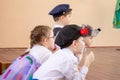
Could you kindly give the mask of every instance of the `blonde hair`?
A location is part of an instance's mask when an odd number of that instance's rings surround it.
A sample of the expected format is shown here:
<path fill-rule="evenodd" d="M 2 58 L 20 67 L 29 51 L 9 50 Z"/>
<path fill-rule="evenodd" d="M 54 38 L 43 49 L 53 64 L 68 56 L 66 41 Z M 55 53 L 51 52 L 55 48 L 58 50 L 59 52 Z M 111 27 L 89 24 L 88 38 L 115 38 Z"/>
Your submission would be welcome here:
<path fill-rule="evenodd" d="M 34 45 L 40 42 L 41 42 L 43 37 L 48 37 L 50 35 L 50 31 L 53 29 L 51 27 L 43 25 L 39 25 L 37 26 L 31 31 L 30 40 L 31 40 L 30 43 L 30 48 L 34 47 L 32 46 Z"/>

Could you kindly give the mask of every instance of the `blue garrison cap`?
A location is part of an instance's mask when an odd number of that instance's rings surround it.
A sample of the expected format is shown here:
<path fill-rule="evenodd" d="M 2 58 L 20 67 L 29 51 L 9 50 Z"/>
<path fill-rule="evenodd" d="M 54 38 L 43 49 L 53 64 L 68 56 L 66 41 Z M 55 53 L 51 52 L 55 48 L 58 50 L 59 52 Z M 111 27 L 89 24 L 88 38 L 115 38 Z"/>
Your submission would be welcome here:
<path fill-rule="evenodd" d="M 72 9 L 70 9 L 70 5 L 68 4 L 60 4 L 56 6 L 49 12 L 49 15 L 52 15 L 54 17 L 58 17 L 65 14 L 66 13 L 70 12 Z"/>

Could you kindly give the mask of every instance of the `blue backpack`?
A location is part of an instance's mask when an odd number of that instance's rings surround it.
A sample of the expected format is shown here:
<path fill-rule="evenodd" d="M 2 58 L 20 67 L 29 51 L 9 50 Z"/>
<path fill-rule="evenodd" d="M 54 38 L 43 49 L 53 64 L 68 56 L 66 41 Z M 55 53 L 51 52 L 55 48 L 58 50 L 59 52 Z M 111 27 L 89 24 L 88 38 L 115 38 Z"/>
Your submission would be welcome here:
<path fill-rule="evenodd" d="M 22 57 L 23 56 L 21 56 L 16 59 L 7 69 L 2 75 L 0 79 L 1 80 L 32 80 L 33 73 L 38 69 L 39 66 L 40 68 L 40 65 L 32 55 L 28 54 Z"/>

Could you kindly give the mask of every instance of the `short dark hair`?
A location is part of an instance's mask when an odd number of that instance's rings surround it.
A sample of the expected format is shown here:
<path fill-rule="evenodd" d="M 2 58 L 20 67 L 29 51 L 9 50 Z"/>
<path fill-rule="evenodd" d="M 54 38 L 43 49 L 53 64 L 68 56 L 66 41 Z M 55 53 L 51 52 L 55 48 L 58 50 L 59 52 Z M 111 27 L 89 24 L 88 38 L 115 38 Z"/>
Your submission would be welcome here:
<path fill-rule="evenodd" d="M 73 41 L 78 39 L 79 37 L 83 37 L 87 35 L 88 34 L 88 30 L 82 29 L 83 28 L 79 26 L 74 24 L 70 24 L 72 25 L 67 25 L 62 28 L 58 34 L 55 40 L 55 42 L 59 47 L 60 45 L 61 50 L 63 48 L 65 48 L 71 45 Z M 82 34 L 81 32 L 82 30 Z M 86 33 L 86 31 L 87 31 L 87 32 Z"/>
<path fill-rule="evenodd" d="M 65 16 L 65 17 L 70 14 L 71 14 L 71 10 L 67 12 L 60 16 L 56 17 L 53 16 L 54 21 L 58 21 L 61 16 Z"/>

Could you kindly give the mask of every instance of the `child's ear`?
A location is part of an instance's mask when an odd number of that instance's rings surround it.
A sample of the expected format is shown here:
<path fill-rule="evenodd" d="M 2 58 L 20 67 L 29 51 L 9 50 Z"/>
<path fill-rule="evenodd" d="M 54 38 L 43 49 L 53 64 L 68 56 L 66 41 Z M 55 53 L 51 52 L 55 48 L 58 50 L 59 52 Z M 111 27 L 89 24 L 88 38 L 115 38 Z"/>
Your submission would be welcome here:
<path fill-rule="evenodd" d="M 46 43 L 48 42 L 48 38 L 43 38 L 43 42 Z"/>
<path fill-rule="evenodd" d="M 48 38 L 44 37 L 43 36 L 41 43 L 43 44 L 47 44 L 48 40 Z"/>
<path fill-rule="evenodd" d="M 75 39 L 72 43 L 73 46 L 76 46 L 77 45 L 77 41 Z"/>
<path fill-rule="evenodd" d="M 61 20 L 64 19 L 65 16 L 62 15 L 60 18 Z"/>

